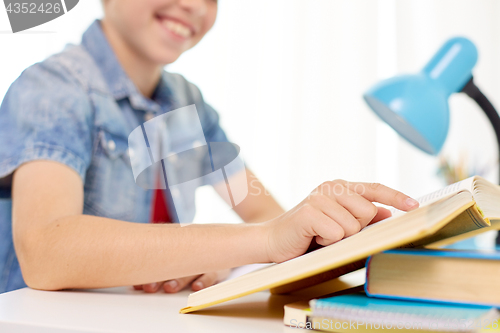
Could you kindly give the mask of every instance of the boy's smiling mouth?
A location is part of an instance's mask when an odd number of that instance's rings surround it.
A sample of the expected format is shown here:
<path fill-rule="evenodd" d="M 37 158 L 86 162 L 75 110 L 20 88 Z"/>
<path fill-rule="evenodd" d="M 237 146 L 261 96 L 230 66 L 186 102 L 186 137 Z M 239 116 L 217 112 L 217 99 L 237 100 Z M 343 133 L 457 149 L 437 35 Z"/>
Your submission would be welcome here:
<path fill-rule="evenodd" d="M 157 15 L 156 17 L 160 24 L 167 30 L 179 39 L 184 40 L 194 35 L 194 28 L 177 19 L 169 17 Z"/>

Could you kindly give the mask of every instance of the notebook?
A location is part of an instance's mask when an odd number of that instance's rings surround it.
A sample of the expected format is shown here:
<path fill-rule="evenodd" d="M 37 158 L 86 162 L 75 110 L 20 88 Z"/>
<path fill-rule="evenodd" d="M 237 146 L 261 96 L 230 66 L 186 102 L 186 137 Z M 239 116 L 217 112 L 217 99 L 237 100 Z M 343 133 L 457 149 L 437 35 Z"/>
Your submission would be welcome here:
<path fill-rule="evenodd" d="M 362 293 L 345 295 L 322 299 L 317 299 L 309 301 L 309 308 L 305 328 L 335 332 L 360 331 L 400 330 L 426 332 L 474 332 L 491 327 L 492 323 L 496 323 L 498 328 L 499 312 L 494 308 L 486 307 L 459 305 L 450 305 L 436 303 L 380 299 L 369 297 Z"/>

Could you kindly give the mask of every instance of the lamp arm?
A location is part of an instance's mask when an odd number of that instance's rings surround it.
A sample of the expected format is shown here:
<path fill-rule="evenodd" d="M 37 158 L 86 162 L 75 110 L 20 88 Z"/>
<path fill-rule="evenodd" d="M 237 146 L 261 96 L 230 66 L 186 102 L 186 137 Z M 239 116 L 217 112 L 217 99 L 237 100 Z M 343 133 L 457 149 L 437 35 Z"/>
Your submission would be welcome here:
<path fill-rule="evenodd" d="M 499 159 L 500 157 L 500 117 L 492 104 L 473 82 L 473 77 L 469 80 L 461 91 L 468 95 L 471 98 L 479 105 L 486 115 L 492 125 L 495 132 L 499 149 Z M 498 180 L 500 183 L 500 167 L 499 170 L 499 176 Z"/>
<path fill-rule="evenodd" d="M 477 103 L 485 113 L 489 120 L 492 125 L 495 132 L 499 149 L 499 159 L 500 157 L 500 117 L 492 104 L 473 82 L 473 77 L 470 79 L 461 91 L 465 93 Z M 500 231 L 497 235 L 496 242 L 497 248 L 500 244 Z M 500 166 L 499 169 L 499 177 L 498 179 L 500 183 Z"/>

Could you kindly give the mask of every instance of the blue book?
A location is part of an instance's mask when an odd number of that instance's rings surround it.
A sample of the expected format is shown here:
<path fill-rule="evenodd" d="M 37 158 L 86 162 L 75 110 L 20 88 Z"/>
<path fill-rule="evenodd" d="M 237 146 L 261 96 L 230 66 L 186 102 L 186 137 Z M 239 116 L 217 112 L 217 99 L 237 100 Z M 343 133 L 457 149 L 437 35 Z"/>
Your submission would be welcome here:
<path fill-rule="evenodd" d="M 387 330 L 396 329 L 441 332 L 473 332 L 493 326 L 498 327 L 499 312 L 495 309 L 490 307 L 460 305 L 456 304 L 445 304 L 400 300 L 380 299 L 369 297 L 362 293 L 352 294 L 314 300 L 310 301 L 310 312 L 308 319 L 310 328 L 326 331 L 333 331 L 342 332 L 351 330 L 374 331 L 383 329 Z"/>
<path fill-rule="evenodd" d="M 366 276 L 365 291 L 368 296 L 383 298 L 401 299 L 474 305 L 500 307 L 500 252 L 492 251 L 404 249 L 386 251 L 369 257 L 366 263 Z"/>

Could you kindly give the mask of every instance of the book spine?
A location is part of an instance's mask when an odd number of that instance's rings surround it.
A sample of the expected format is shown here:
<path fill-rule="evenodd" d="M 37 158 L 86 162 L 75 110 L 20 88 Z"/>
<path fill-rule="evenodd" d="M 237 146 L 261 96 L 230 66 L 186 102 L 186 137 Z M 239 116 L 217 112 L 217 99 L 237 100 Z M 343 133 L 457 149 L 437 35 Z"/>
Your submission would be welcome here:
<path fill-rule="evenodd" d="M 372 256 L 371 256 L 367 258 L 365 266 L 366 269 L 365 274 L 366 274 L 364 288 L 365 293 L 369 296 L 370 295 L 369 288 L 369 282 L 370 266 L 372 258 Z"/>

